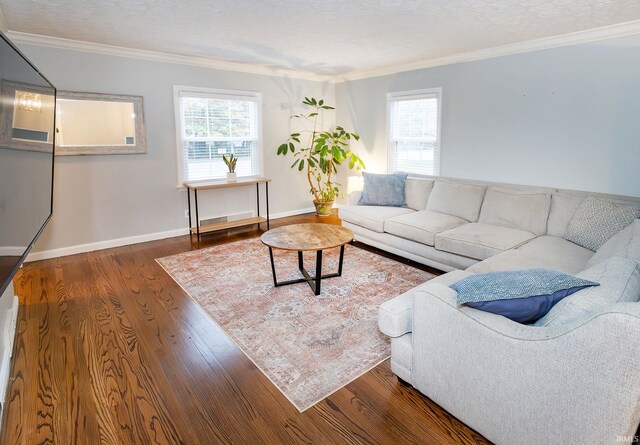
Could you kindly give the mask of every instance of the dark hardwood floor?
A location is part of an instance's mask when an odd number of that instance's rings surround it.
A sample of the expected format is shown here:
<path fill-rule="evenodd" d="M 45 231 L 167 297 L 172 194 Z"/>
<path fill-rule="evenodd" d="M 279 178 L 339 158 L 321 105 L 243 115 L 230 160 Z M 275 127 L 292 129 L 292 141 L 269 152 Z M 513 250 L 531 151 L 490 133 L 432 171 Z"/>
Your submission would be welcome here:
<path fill-rule="evenodd" d="M 185 236 L 25 264 L 15 280 L 15 289 L 21 300 L 10 381 L 4 412 L 1 444 L 10 444 L 304 444 L 394 444 L 413 443 L 436 444 L 487 443 L 484 439 L 414 390 L 399 384 L 387 361 L 301 414 L 153 260 L 199 247 Z M 253 227 L 204 236 L 201 247 L 258 236 L 261 232 Z M 272 226 L 318 220 L 313 214 L 273 221 Z M 320 221 L 340 223 L 335 216 Z"/>

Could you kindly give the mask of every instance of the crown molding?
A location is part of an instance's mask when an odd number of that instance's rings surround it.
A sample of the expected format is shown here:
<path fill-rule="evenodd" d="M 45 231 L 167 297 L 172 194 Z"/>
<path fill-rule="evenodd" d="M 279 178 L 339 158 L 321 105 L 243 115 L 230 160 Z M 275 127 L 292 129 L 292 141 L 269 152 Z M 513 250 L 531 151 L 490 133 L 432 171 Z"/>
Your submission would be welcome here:
<path fill-rule="evenodd" d="M 262 65 L 225 61 L 211 58 L 188 56 L 136 49 L 74 40 L 8 30 L 7 35 L 15 44 L 24 44 L 114 56 L 145 60 L 168 63 L 179 64 L 221 70 L 298 79 L 323 82 L 333 82 L 333 76 L 323 75 L 304 71 L 272 68 Z"/>
<path fill-rule="evenodd" d="M 6 33 L 8 30 L 4 16 L 0 7 L 0 32 Z"/>
<path fill-rule="evenodd" d="M 449 56 L 368 70 L 354 71 L 335 76 L 333 81 L 337 83 L 383 76 L 405 72 L 454 64 L 487 59 L 548 49 L 616 38 L 640 34 L 640 20 L 592 29 L 506 45 L 462 53 Z"/>
<path fill-rule="evenodd" d="M 271 68 L 261 65 L 226 61 L 210 58 L 187 56 L 100 44 L 47 36 L 6 30 L 4 19 L 0 9 L 0 31 L 3 26 L 6 34 L 14 43 L 41 46 L 160 62 L 187 65 L 229 71 L 331 83 L 339 83 L 396 74 L 411 71 L 493 58 L 604 40 L 640 34 L 640 20 L 633 21 L 582 31 L 468 52 L 437 58 L 366 70 L 358 70 L 336 75 L 322 75 L 305 71 Z"/>

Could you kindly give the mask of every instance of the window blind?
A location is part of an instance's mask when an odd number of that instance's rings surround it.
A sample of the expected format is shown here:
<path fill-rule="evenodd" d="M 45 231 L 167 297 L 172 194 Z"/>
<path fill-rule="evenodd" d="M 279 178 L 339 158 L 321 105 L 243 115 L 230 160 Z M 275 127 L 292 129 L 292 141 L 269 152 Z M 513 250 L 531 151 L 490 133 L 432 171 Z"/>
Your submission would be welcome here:
<path fill-rule="evenodd" d="M 259 108 L 260 98 L 258 93 L 240 93 L 178 90 L 179 154 L 181 164 L 181 181 L 205 180 L 225 177 L 228 170 L 221 156 L 233 154 L 237 157 L 236 174 L 242 176 L 259 175 L 261 163 L 260 148 L 260 112 Z"/>
<path fill-rule="evenodd" d="M 418 92 L 389 94 L 388 98 L 389 122 L 389 172 L 399 171 L 416 174 L 439 175 L 440 146 L 439 135 L 439 124 L 440 90 L 430 90 Z"/>

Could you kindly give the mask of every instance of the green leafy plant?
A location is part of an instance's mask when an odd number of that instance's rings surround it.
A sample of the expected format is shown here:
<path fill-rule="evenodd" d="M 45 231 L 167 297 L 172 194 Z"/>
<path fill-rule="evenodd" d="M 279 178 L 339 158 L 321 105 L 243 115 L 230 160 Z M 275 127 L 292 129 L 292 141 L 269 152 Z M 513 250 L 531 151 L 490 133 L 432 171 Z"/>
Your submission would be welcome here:
<path fill-rule="evenodd" d="M 238 158 L 233 155 L 235 154 L 230 154 L 228 158 L 227 158 L 225 154 L 223 154 L 223 161 L 227 166 L 230 174 L 235 172 L 235 170 Z"/>
<path fill-rule="evenodd" d="M 333 181 L 333 177 L 337 172 L 338 167 L 344 163 L 348 164 L 349 169 L 365 169 L 364 161 L 349 147 L 351 140 L 359 140 L 359 134 L 348 132 L 340 126 L 330 129 L 323 126 L 319 121 L 321 113 L 326 110 L 334 110 L 322 100 L 305 97 L 302 103 L 307 106 L 312 107 L 313 112 L 306 114 L 293 114 L 291 118 L 303 121 L 311 128 L 290 134 L 286 142 L 280 145 L 277 150 L 277 154 L 285 156 L 291 153 L 295 159 L 291 167 L 301 172 L 305 171 L 314 201 L 319 202 L 333 201 L 340 193 L 341 185 Z"/>

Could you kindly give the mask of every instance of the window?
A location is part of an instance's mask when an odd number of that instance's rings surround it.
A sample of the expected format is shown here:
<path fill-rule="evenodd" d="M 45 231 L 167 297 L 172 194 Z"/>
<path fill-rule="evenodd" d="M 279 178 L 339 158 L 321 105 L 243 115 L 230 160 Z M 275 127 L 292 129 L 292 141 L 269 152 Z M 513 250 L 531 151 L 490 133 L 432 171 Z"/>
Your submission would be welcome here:
<path fill-rule="evenodd" d="M 238 176 L 259 175 L 261 163 L 260 118 L 260 93 L 225 91 L 197 88 L 173 87 L 175 91 L 179 174 L 180 185 L 185 181 L 217 179 L 225 177 L 228 170 L 223 161 L 222 155 L 234 154 L 238 159 L 236 170 Z"/>
<path fill-rule="evenodd" d="M 389 142 L 388 140 L 389 168 L 390 172 L 400 171 L 415 174 L 438 175 L 440 168 L 440 115 L 441 89 L 425 90 L 388 94 Z"/>

